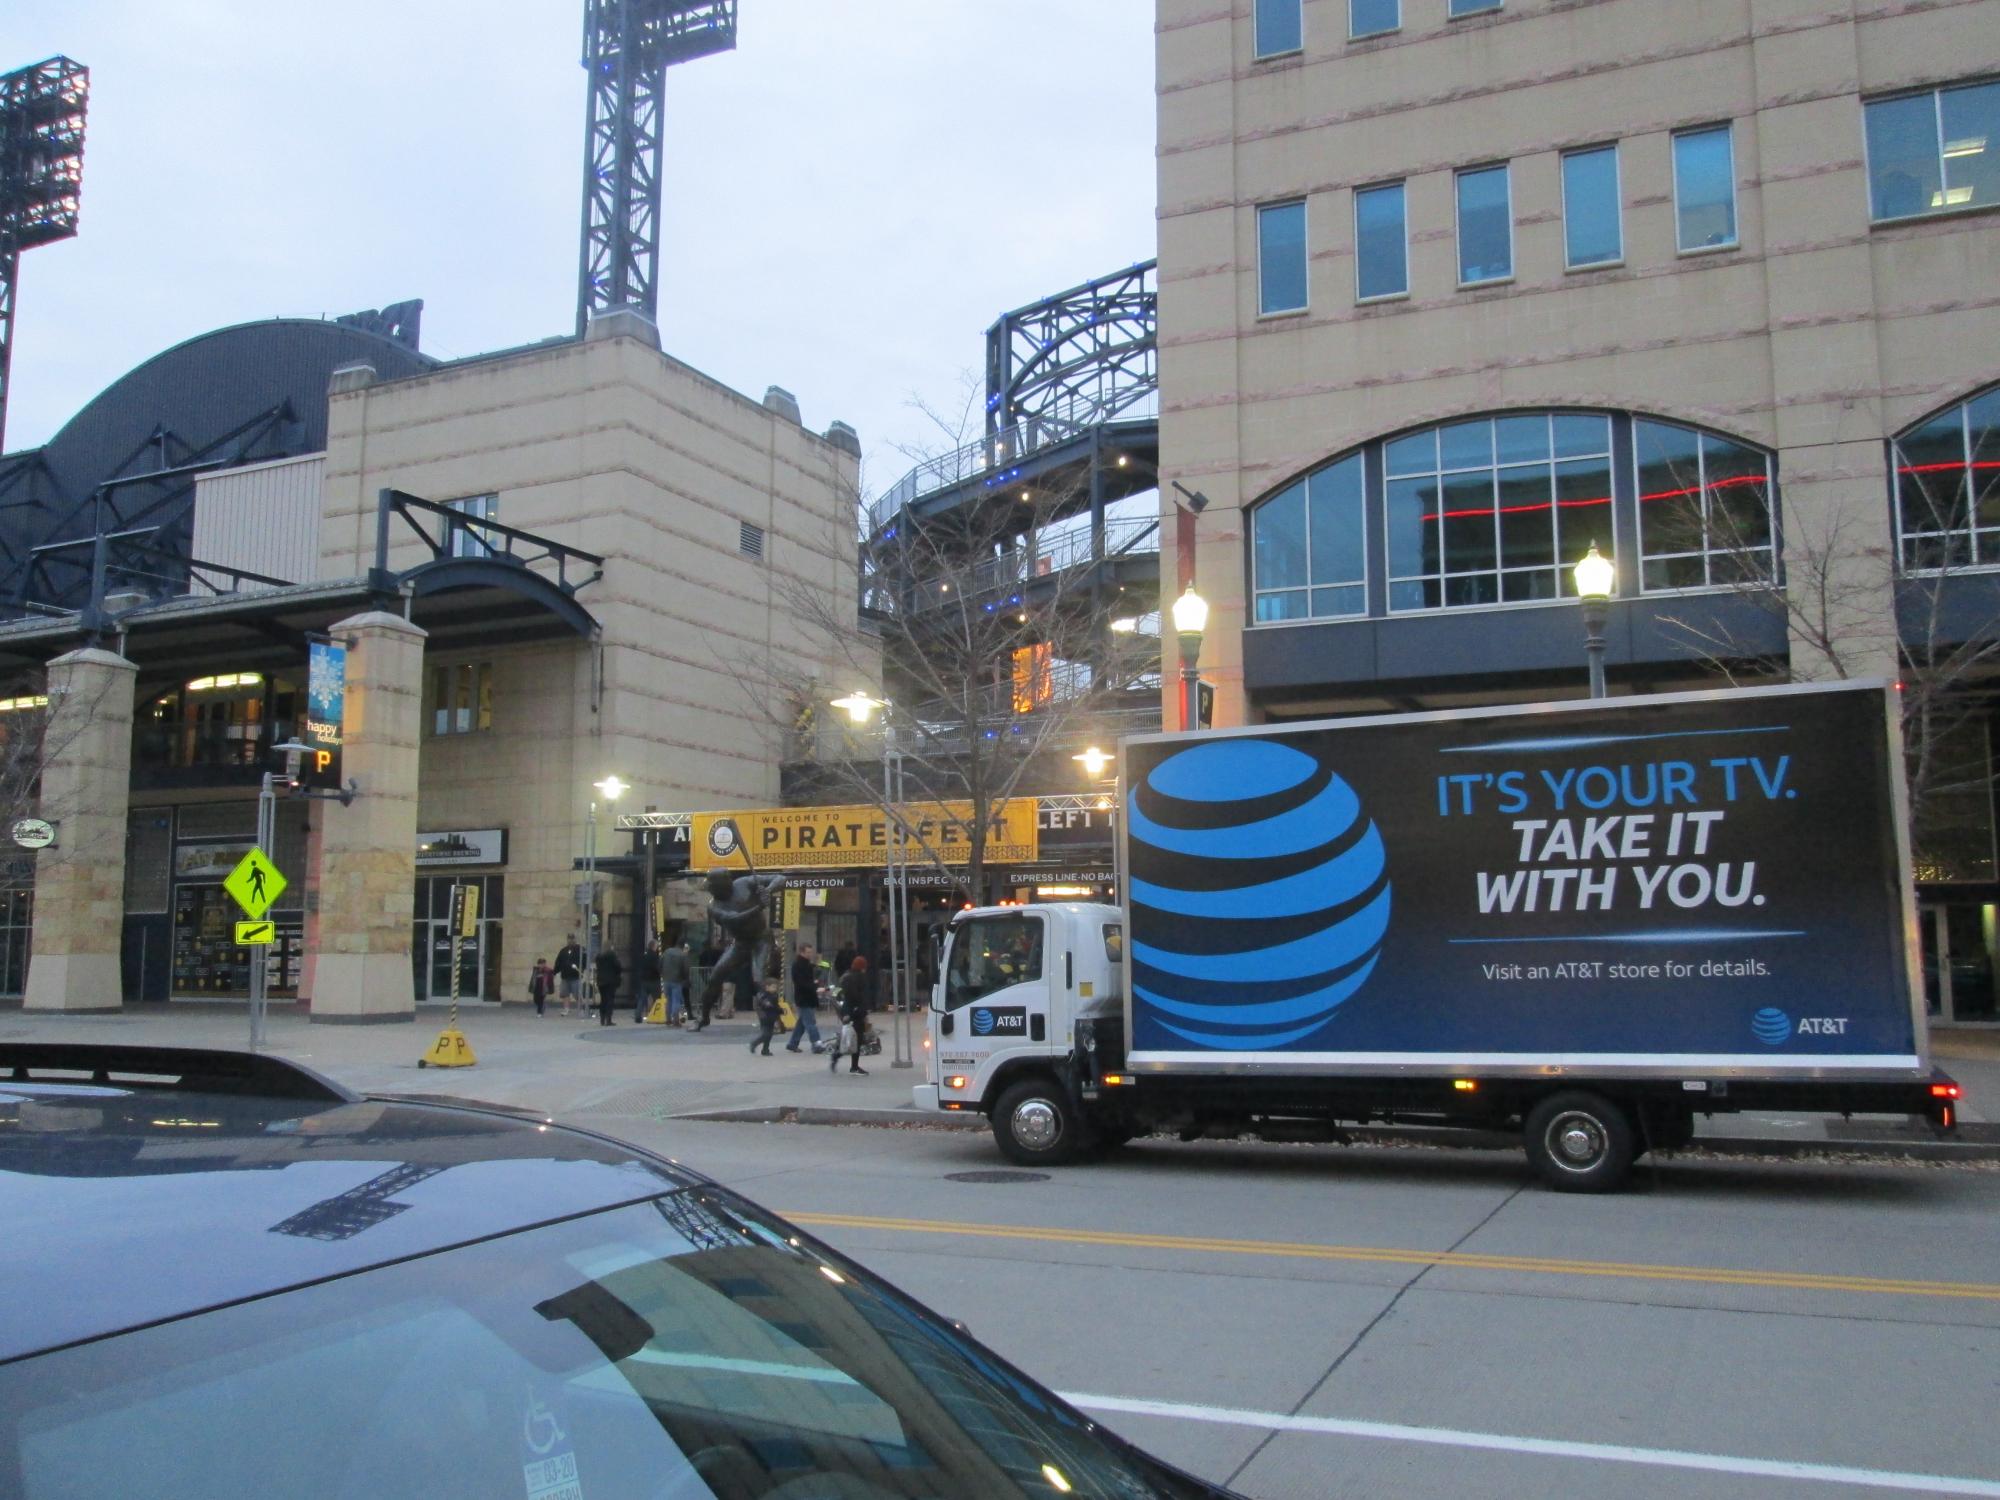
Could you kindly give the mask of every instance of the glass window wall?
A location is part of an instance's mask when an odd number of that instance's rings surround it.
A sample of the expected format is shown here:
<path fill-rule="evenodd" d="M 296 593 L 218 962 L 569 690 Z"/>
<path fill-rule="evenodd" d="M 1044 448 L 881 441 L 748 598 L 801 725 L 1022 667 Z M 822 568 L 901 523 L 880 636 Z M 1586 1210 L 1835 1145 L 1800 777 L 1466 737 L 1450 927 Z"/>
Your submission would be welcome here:
<path fill-rule="evenodd" d="M 1299 51 L 1302 47 L 1302 0 L 1255 0 L 1254 31 L 1255 56 L 1259 58 L 1279 56 Z"/>
<path fill-rule="evenodd" d="M 1255 620 L 1259 623 L 1360 615 L 1366 612 L 1363 465 L 1357 454 L 1320 468 L 1259 505 L 1252 514 Z"/>
<path fill-rule="evenodd" d="M 2000 387 L 1994 387 L 1917 425 L 1894 440 L 1892 446 L 1902 565 L 1913 571 L 2000 563 Z"/>

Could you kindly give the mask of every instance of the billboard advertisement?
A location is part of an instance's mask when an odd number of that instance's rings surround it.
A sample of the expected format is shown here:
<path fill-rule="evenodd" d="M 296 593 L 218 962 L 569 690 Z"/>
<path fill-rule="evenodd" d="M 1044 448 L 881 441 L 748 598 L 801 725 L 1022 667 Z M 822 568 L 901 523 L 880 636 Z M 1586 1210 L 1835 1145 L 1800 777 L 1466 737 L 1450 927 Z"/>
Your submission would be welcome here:
<path fill-rule="evenodd" d="M 1916 1044 L 1893 701 L 1879 686 L 1698 694 L 1529 711 L 1420 716 L 1129 741 L 1125 750 L 1133 1061 L 1300 1062 L 1326 1051 L 1382 1066 L 1519 1063 L 1667 1069 L 1696 1056 L 1759 1072 L 1915 1065 Z"/>
<path fill-rule="evenodd" d="M 886 814 L 879 807 L 857 805 L 765 809 L 693 814 L 690 865 L 697 870 L 742 866 L 745 855 L 757 870 L 886 869 L 890 826 Z M 909 863 L 963 864 L 969 861 L 972 808 L 964 802 L 913 802 L 902 808 Z M 984 856 L 989 863 L 1032 862 L 1037 856 L 1037 800 L 1022 796 L 994 804 L 990 810 Z"/>

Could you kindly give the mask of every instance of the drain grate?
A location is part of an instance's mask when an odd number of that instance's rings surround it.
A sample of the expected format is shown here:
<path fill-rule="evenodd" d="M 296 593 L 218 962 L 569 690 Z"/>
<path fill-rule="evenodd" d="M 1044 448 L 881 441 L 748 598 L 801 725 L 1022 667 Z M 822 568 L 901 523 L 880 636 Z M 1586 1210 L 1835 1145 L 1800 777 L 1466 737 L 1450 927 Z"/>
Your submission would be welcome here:
<path fill-rule="evenodd" d="M 992 1169 L 945 1174 L 947 1180 L 964 1183 L 985 1184 L 1008 1184 L 1047 1181 L 1050 1174 L 1038 1172 Z"/>

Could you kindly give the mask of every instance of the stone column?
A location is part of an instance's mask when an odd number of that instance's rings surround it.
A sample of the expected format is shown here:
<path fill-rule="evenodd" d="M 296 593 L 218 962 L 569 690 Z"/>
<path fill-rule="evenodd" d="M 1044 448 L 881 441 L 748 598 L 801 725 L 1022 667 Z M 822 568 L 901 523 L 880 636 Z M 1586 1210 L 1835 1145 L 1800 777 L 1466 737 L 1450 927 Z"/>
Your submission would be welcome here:
<path fill-rule="evenodd" d="M 84 648 L 54 659 L 47 669 L 48 715 L 44 736 L 40 816 L 59 825 L 56 845 L 37 855 L 30 962 L 23 1005 L 27 1011 L 116 1012 L 122 1008 L 121 966 L 127 820 L 132 762 L 132 727 L 137 669 L 132 662 L 104 649 Z"/>
<path fill-rule="evenodd" d="M 359 784 L 353 804 L 323 803 L 319 808 L 317 955 L 313 971 L 311 1017 L 313 1023 L 408 1022 L 414 1020 L 411 942 L 417 832 L 418 780 L 425 632 L 397 615 L 372 611 L 345 619 L 329 628 L 335 640 L 348 639 L 342 776 Z"/>

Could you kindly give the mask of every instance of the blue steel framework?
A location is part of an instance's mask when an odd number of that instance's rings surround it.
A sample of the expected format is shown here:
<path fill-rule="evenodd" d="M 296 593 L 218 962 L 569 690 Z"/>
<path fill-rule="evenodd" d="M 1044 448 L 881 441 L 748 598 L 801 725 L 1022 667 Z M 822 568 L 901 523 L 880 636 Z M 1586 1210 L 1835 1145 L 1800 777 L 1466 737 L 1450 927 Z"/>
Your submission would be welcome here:
<path fill-rule="evenodd" d="M 667 66 L 735 48 L 737 0 L 586 0 L 582 61 L 589 78 L 577 331 L 581 337 L 591 316 L 630 308 L 656 321 L 658 298 L 659 218 L 659 173 L 662 154 L 662 100 Z"/>

